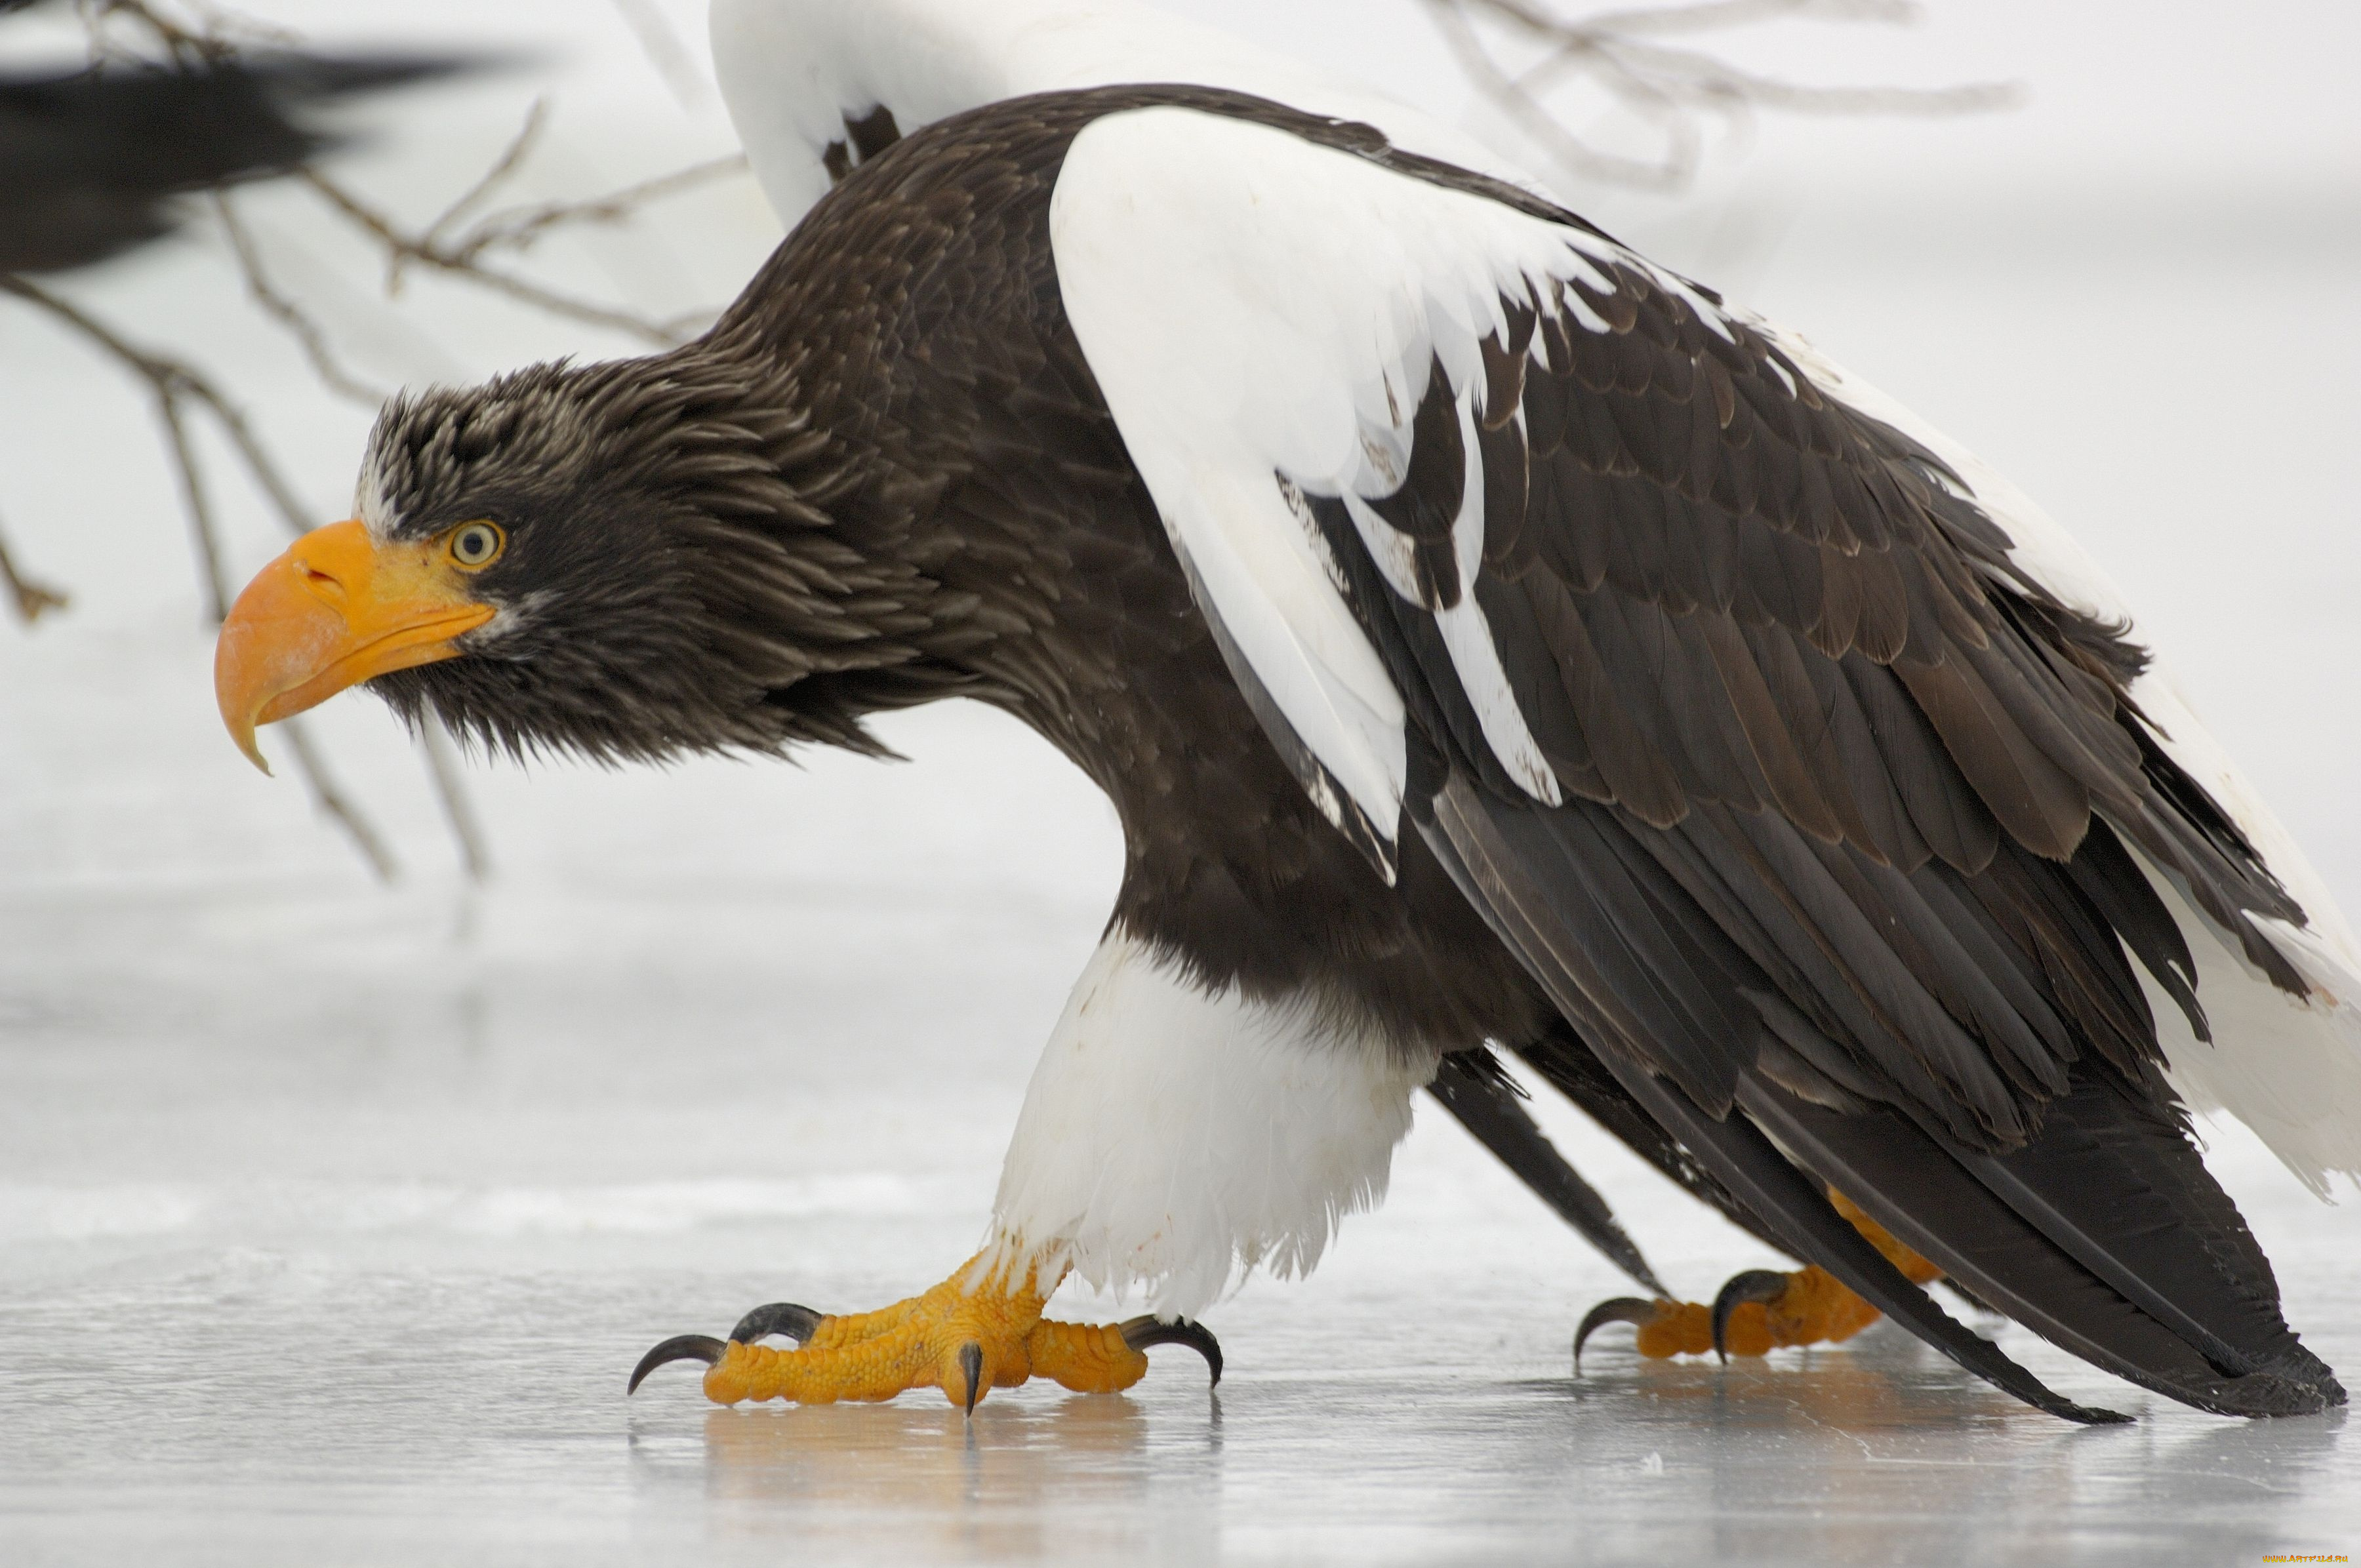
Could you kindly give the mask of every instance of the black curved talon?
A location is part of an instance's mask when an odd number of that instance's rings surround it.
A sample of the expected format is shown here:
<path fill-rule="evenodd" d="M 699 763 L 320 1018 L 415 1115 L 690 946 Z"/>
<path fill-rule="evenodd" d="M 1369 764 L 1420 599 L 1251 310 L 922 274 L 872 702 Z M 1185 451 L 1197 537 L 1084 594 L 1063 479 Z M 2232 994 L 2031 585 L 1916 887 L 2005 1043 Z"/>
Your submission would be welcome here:
<path fill-rule="evenodd" d="M 982 1392 L 983 1348 L 979 1343 L 971 1341 L 961 1344 L 958 1354 L 961 1370 L 966 1381 L 965 1410 L 971 1417 Z"/>
<path fill-rule="evenodd" d="M 1580 1376 L 1580 1358 L 1585 1343 L 1596 1330 L 1611 1322 L 1630 1323 L 1637 1329 L 1653 1321 L 1657 1313 L 1656 1303 L 1640 1299 L 1625 1297 L 1603 1300 L 1592 1308 L 1579 1324 L 1573 1342 L 1574 1374 Z"/>
<path fill-rule="evenodd" d="M 825 1315 L 796 1303 L 775 1302 L 756 1307 L 745 1314 L 728 1336 L 731 1342 L 752 1344 L 773 1334 L 784 1334 L 800 1344 L 808 1340 Z"/>
<path fill-rule="evenodd" d="M 708 1335 L 683 1334 L 662 1342 L 644 1354 L 631 1373 L 627 1387 L 627 1397 L 634 1392 L 648 1375 L 658 1366 L 678 1360 L 697 1360 L 710 1367 L 721 1359 L 727 1348 L 724 1343 Z"/>
<path fill-rule="evenodd" d="M 1137 1352 L 1143 1352 L 1151 1346 L 1170 1343 L 1184 1345 L 1197 1352 L 1209 1364 L 1211 1385 L 1218 1386 L 1224 1368 L 1224 1355 L 1216 1337 L 1201 1324 L 1186 1319 L 1165 1322 L 1151 1315 L 1132 1319 L 1120 1325 L 1120 1332 L 1127 1346 Z"/>
<path fill-rule="evenodd" d="M 1767 1304 L 1784 1294 L 1789 1283 L 1789 1275 L 1760 1269 L 1742 1271 L 1725 1281 L 1712 1304 L 1710 1323 L 1712 1346 L 1723 1364 L 1727 1365 L 1726 1331 L 1730 1317 L 1739 1305 L 1750 1301 Z"/>

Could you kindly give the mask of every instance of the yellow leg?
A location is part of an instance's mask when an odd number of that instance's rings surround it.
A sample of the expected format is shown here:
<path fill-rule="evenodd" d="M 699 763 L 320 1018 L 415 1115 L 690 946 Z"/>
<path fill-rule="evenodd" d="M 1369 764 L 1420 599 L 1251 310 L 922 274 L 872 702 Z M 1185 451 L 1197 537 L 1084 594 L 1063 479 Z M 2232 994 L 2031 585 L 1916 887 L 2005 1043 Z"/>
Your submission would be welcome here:
<path fill-rule="evenodd" d="M 1043 1281 L 1029 1265 L 985 1266 L 981 1254 L 930 1290 L 876 1311 L 826 1317 L 792 1308 L 758 1309 L 728 1342 L 684 1335 L 652 1350 L 632 1376 L 632 1388 L 657 1365 L 687 1357 L 708 1362 L 703 1390 L 717 1404 L 778 1398 L 807 1404 L 886 1400 L 912 1388 L 939 1387 L 951 1401 L 971 1410 L 990 1388 L 1016 1387 L 1039 1375 L 1080 1392 L 1115 1392 L 1136 1385 L 1148 1369 L 1145 1349 L 1159 1343 L 1185 1343 L 1206 1356 L 1217 1382 L 1222 1360 L 1213 1335 L 1192 1323 L 1163 1324 L 1144 1317 L 1121 1325 L 1088 1325 L 1045 1320 L 1042 1306 L 1063 1275 Z M 772 1331 L 800 1335 L 801 1347 L 785 1351 L 754 1342 Z"/>
<path fill-rule="evenodd" d="M 1636 1347 L 1644 1357 L 1663 1358 L 1722 1350 L 1727 1354 L 1761 1355 L 1773 1349 L 1844 1341 L 1879 1319 L 1879 1310 L 1816 1265 L 1794 1272 L 1751 1271 L 1734 1277 L 1722 1289 L 1727 1313 L 1720 1347 L 1714 1344 L 1713 1308 L 1699 1303 L 1625 1299 L 1602 1303 L 1587 1317 L 1575 1341 L 1577 1367 L 1582 1343 L 1607 1321 L 1632 1322 L 1637 1329 Z M 1926 1285 L 1940 1277 L 1941 1270 L 1900 1243 L 1842 1194 L 1829 1189 L 1831 1204 L 1913 1283 Z"/>

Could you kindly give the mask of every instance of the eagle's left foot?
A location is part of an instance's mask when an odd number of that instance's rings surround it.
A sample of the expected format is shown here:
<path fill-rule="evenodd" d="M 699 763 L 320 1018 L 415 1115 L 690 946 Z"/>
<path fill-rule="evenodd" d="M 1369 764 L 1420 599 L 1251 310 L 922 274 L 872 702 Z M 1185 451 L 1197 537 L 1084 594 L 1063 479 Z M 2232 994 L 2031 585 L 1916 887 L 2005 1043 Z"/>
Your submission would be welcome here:
<path fill-rule="evenodd" d="M 1843 1341 L 1878 1319 L 1879 1310 L 1819 1267 L 1808 1266 L 1794 1273 L 1746 1270 L 1726 1281 L 1711 1307 L 1691 1302 L 1620 1298 L 1599 1302 L 1582 1321 L 1573 1343 L 1576 1371 L 1584 1343 L 1599 1328 L 1610 1322 L 1629 1322 L 1637 1327 L 1636 1348 L 1650 1359 L 1708 1354 L 1759 1356 L 1773 1349 Z"/>
<path fill-rule="evenodd" d="M 1217 1383 L 1223 1367 L 1219 1343 L 1198 1323 L 1140 1318 L 1117 1325 L 1089 1325 L 1047 1320 L 1040 1316 L 1047 1293 L 1027 1267 L 1014 1272 L 1030 1282 L 1012 1286 L 1008 1269 L 996 1269 L 970 1288 L 981 1260 L 972 1260 L 931 1290 L 877 1311 L 835 1317 L 784 1302 L 756 1309 L 741 1321 L 726 1343 L 705 1335 L 682 1335 L 652 1348 L 631 1376 L 631 1391 L 658 1365 L 690 1358 L 708 1364 L 703 1390 L 717 1404 L 782 1398 L 797 1403 L 884 1400 L 913 1388 L 935 1387 L 970 1411 L 990 1388 L 1016 1387 L 1039 1375 L 1079 1392 L 1115 1392 L 1136 1384 L 1148 1370 L 1145 1349 L 1159 1343 L 1183 1343 L 1204 1356 Z M 756 1343 L 775 1332 L 798 1341 L 801 1348 L 783 1351 Z"/>
<path fill-rule="evenodd" d="M 1793 1272 L 1746 1270 L 1726 1280 L 1712 1305 L 1621 1297 L 1600 1302 L 1583 1319 L 1573 1343 L 1576 1373 L 1584 1343 L 1599 1328 L 1609 1322 L 1629 1322 L 1637 1327 L 1636 1346 L 1643 1357 L 1666 1358 L 1682 1354 L 1762 1355 L 1773 1349 L 1838 1342 L 1850 1338 L 1879 1319 L 1879 1310 L 1816 1265 Z M 1941 1270 L 1894 1238 L 1833 1188 L 1828 1193 L 1833 1206 L 1914 1284 L 1927 1285 L 1940 1277 Z"/>

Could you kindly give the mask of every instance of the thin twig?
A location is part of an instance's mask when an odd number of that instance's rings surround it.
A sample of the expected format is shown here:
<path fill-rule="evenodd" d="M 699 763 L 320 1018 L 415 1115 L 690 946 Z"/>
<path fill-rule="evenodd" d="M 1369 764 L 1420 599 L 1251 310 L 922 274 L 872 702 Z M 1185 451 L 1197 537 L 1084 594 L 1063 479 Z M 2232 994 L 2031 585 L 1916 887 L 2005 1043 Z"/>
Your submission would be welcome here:
<path fill-rule="evenodd" d="M 675 346 L 686 337 L 673 327 L 628 312 L 566 296 L 533 281 L 456 255 L 445 244 L 402 232 L 393 221 L 313 167 L 298 170 L 296 176 L 320 193 L 336 211 L 374 236 L 389 254 L 388 290 L 395 292 L 402 264 L 412 263 L 456 275 L 550 313 L 624 333 L 659 347 Z"/>
<path fill-rule="evenodd" d="M 373 408 L 385 401 L 389 392 L 366 383 L 346 370 L 334 354 L 324 328 L 273 283 L 265 272 L 259 251 L 237 214 L 230 197 L 217 192 L 212 201 L 252 299 L 293 336 L 320 380 L 337 394 Z"/>
<path fill-rule="evenodd" d="M 243 413 L 208 378 L 183 360 L 135 346 L 103 323 L 72 303 L 16 274 L 0 274 L 0 291 L 16 294 L 62 321 L 104 350 L 159 392 L 192 399 L 208 409 L 231 440 L 249 473 L 291 531 L 300 535 L 311 526 L 291 485 L 252 431 Z"/>
<path fill-rule="evenodd" d="M 27 625 L 34 624 L 48 611 L 65 609 L 70 601 L 64 592 L 26 576 L 18 570 L 8 549 L 5 536 L 0 534 L 0 579 L 9 591 L 15 610 L 20 620 Z"/>
<path fill-rule="evenodd" d="M 440 803 L 459 850 L 463 869 L 469 883 L 481 883 L 489 879 L 492 868 L 487 842 L 470 800 L 465 790 L 456 750 L 440 718 L 430 711 L 423 715 L 417 736 Z"/>
<path fill-rule="evenodd" d="M 456 258 L 472 261 L 488 250 L 504 249 L 521 252 L 550 230 L 571 224 L 618 224 L 630 220 L 642 205 L 726 176 L 746 172 L 751 165 L 743 153 L 724 156 L 638 182 L 601 197 L 577 202 L 546 203 L 489 214 L 449 247 Z"/>
<path fill-rule="evenodd" d="M 1640 160 L 1601 151 L 1576 138 L 1521 81 L 1506 73 L 1485 49 L 1458 0 L 1429 0 L 1439 27 L 1459 65 L 1523 132 L 1543 147 L 1562 168 L 1579 176 L 1649 190 L 1677 190 L 1691 178 L 1695 161 L 1693 137 L 1677 136 L 1664 156 L 1655 160 Z"/>
<path fill-rule="evenodd" d="M 400 866 L 379 835 L 342 792 L 328 771 L 323 757 L 300 719 L 282 719 L 278 726 L 306 780 L 317 809 L 333 818 L 346 832 L 381 883 L 390 883 L 399 879 Z"/>
<path fill-rule="evenodd" d="M 0 289 L 40 308 L 105 351 L 147 385 L 153 398 L 189 519 L 199 564 L 200 586 L 206 598 L 210 620 L 218 625 L 226 612 L 227 596 L 220 547 L 193 448 L 189 442 L 180 406 L 183 397 L 198 396 L 211 407 L 227 407 L 196 372 L 181 361 L 137 347 L 109 327 L 72 303 L 16 274 L 0 274 Z"/>
<path fill-rule="evenodd" d="M 169 384 L 160 380 L 153 383 L 158 418 L 163 429 L 200 565 L 201 589 L 205 598 L 209 622 L 218 627 L 225 620 L 230 599 L 214 523 L 202 480 L 202 474 L 181 415 L 180 398 Z"/>
<path fill-rule="evenodd" d="M 547 99 L 538 98 L 531 104 L 517 134 L 480 177 L 445 209 L 423 232 L 421 243 L 432 246 L 440 243 L 453 225 L 520 167 L 546 124 Z"/>
<path fill-rule="evenodd" d="M 226 573 L 199 459 L 188 434 L 182 409 L 184 400 L 193 400 L 212 412 L 230 435 L 253 477 L 287 518 L 301 526 L 300 507 L 234 406 L 200 374 L 181 361 L 137 347 L 85 311 L 18 275 L 0 273 L 0 291 L 22 299 L 79 332 L 145 383 L 152 394 L 193 537 L 209 620 L 217 626 L 225 617 L 228 602 Z M 320 808 L 341 826 L 380 880 L 391 881 L 398 868 L 379 836 L 335 784 L 307 734 L 291 722 L 287 727 L 289 743 Z"/>
<path fill-rule="evenodd" d="M 224 35 L 225 17 L 211 18 L 202 28 L 183 25 L 142 0 L 89 0 L 84 6 L 85 22 L 93 53 L 104 53 L 109 48 L 104 24 L 114 17 L 126 17 L 146 29 L 152 40 L 177 60 L 191 63 L 211 63 L 228 59 L 236 52 L 236 44 Z"/>
<path fill-rule="evenodd" d="M 2021 91 L 2013 84 L 1981 82 L 1927 88 L 1809 85 L 1745 70 L 1705 50 L 1662 41 L 1769 22 L 1806 19 L 1843 22 L 1908 23 L 1919 14 L 1908 0 L 1705 0 L 1562 16 L 1536 0 L 1425 0 L 1451 50 L 1481 91 L 1570 172 L 1655 191 L 1678 191 L 1693 181 L 1701 158 L 1703 124 L 1710 119 L 1742 126 L 1756 111 L 1831 115 L 1949 115 L 1986 112 L 2020 102 Z M 1659 144 L 1654 157 L 1633 157 L 1604 149 L 1572 131 L 1544 96 L 1574 77 L 1588 82 L 1648 125 Z M 1475 24 L 1479 16 L 1547 49 L 1539 61 L 1514 74 L 1496 58 Z"/>

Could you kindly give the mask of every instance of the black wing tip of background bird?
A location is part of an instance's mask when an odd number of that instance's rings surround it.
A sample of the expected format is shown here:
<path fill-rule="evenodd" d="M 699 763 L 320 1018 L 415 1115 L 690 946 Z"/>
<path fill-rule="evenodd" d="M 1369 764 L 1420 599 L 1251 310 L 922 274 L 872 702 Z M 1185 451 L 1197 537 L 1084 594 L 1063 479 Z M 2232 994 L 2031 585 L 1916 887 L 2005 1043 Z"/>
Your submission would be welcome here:
<path fill-rule="evenodd" d="M 310 102 L 521 68 L 539 59 L 527 50 L 389 50 L 337 52 L 302 50 L 264 50 L 244 55 L 224 69 L 246 74 L 269 88 Z"/>
<path fill-rule="evenodd" d="M 412 87 L 522 63 L 523 54 L 453 49 L 335 53 L 268 49 L 191 64 L 146 60 L 60 73 L 54 67 L 0 71 L 0 271 L 46 275 L 105 261 L 166 236 L 177 225 L 176 197 L 280 177 L 367 137 L 352 126 L 315 125 L 323 108 L 367 94 Z"/>

